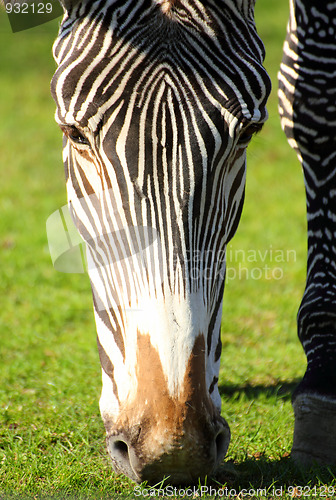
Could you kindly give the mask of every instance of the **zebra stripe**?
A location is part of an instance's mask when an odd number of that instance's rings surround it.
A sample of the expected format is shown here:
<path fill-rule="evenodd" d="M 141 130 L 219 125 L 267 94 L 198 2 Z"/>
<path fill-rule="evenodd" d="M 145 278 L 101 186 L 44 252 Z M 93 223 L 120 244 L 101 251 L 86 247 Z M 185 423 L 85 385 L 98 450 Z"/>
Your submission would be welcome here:
<path fill-rule="evenodd" d="M 206 383 L 215 405 L 221 407 L 217 385 L 220 353 L 220 321 L 225 272 L 225 248 L 236 229 L 242 208 L 245 180 L 245 151 L 252 134 L 267 118 L 265 103 L 270 90 L 269 78 L 262 66 L 264 50 L 253 23 L 253 2 L 226 1 L 224 9 L 218 2 L 191 0 L 171 2 L 100 0 L 92 2 L 82 2 L 65 13 L 54 51 L 58 67 L 52 82 L 52 92 L 57 104 L 56 120 L 65 133 L 64 160 L 66 169 L 68 198 L 77 225 L 88 246 L 89 271 L 93 292 L 101 361 L 105 375 L 101 405 L 106 414 L 115 410 L 126 395 L 137 390 L 133 387 L 138 331 L 149 333 L 152 344 L 158 351 L 170 394 L 179 393 L 190 354 L 200 332 L 204 335 L 208 360 L 206 364 Z M 152 246 L 148 243 L 148 230 L 158 235 Z M 108 404 L 110 390 L 114 393 L 114 400 Z"/>
<path fill-rule="evenodd" d="M 336 180 L 336 170 L 334 166 L 336 113 L 335 99 L 336 37 L 336 2 L 325 2 L 314 5 L 306 0 L 290 0 L 290 18 L 286 41 L 284 45 L 284 55 L 279 74 L 279 109 L 283 128 L 291 145 L 295 149 L 303 167 L 307 199 L 308 245 L 306 288 L 298 314 L 298 333 L 308 359 L 308 368 L 304 379 L 297 392 L 316 392 L 320 394 L 334 396 L 336 379 L 335 366 L 335 349 L 331 347 L 335 343 L 336 250 L 333 240 L 336 233 L 336 211 L 334 199 Z"/>

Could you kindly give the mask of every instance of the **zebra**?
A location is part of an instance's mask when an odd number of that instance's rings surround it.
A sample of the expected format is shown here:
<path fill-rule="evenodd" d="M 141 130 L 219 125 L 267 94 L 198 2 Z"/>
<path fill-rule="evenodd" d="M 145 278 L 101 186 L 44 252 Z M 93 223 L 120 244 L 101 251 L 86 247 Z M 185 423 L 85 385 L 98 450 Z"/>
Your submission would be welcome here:
<path fill-rule="evenodd" d="M 336 214 L 336 170 L 335 166 L 336 148 L 336 88 L 335 84 L 336 68 L 336 1 L 319 2 L 308 0 L 290 0 L 290 16 L 279 76 L 279 110 L 282 126 L 303 167 L 307 205 L 308 239 L 307 272 L 306 287 L 297 317 L 298 334 L 307 358 L 307 368 L 304 376 L 293 395 L 293 405 L 295 416 L 294 438 L 292 456 L 302 464 L 310 465 L 314 461 L 322 463 L 336 463 L 336 264 L 335 260 Z"/>
<path fill-rule="evenodd" d="M 226 454 L 230 439 L 230 428 L 222 417 L 218 381 L 221 347 L 220 327 L 225 275 L 225 249 L 237 228 L 243 205 L 246 169 L 246 149 L 254 134 L 260 131 L 267 118 L 266 102 L 271 90 L 271 82 L 263 65 L 264 47 L 257 33 L 254 20 L 254 0 L 62 0 L 64 15 L 54 47 L 54 57 L 58 66 L 51 83 L 51 91 L 57 105 L 56 120 L 63 132 L 63 154 L 69 207 L 74 221 L 87 246 L 88 270 L 92 288 L 98 348 L 102 369 L 102 387 L 100 409 L 106 432 L 107 447 L 114 470 L 136 481 L 156 482 L 167 476 L 172 484 L 190 483 L 215 471 Z M 286 83 L 281 91 L 284 129 L 288 129 L 291 100 Z M 296 410 L 297 420 L 301 422 L 307 400 L 304 390 Z M 317 400 L 332 413 L 332 399 L 324 395 Z M 281 80 L 289 83 L 289 62 L 284 61 Z M 301 447 L 302 424 L 296 431 L 297 450 Z M 306 327 L 304 342 L 314 341 L 314 335 Z"/>

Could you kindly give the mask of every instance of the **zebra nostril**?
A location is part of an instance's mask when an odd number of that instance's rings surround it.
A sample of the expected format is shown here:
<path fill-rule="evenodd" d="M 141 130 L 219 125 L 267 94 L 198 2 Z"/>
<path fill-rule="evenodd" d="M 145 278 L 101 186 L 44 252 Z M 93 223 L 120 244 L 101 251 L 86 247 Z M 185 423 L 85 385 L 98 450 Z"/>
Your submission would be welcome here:
<path fill-rule="evenodd" d="M 114 442 L 113 445 L 114 454 L 118 456 L 124 461 L 124 460 L 128 460 L 129 456 L 128 451 L 128 445 L 123 441 L 119 440 Z"/>
<path fill-rule="evenodd" d="M 230 433 L 229 431 L 225 429 L 226 430 L 221 430 L 217 435 L 215 441 L 217 456 L 217 465 L 219 465 L 219 462 L 223 460 L 227 452 L 230 440 Z"/>
<path fill-rule="evenodd" d="M 165 476 L 169 476 L 171 484 L 180 484 L 195 480 L 216 469 L 225 456 L 229 445 L 230 437 L 230 430 L 225 421 L 221 422 L 217 421 L 210 425 L 207 421 L 206 433 L 202 427 L 199 432 L 199 449 L 195 448 L 195 435 L 186 433 L 180 436 L 180 446 L 167 451 L 163 447 L 165 443 L 159 444 L 159 448 L 151 448 L 148 444 L 145 455 L 143 451 L 143 442 L 135 437 L 139 437 L 139 425 L 128 430 L 127 434 L 123 431 L 107 437 L 107 446 L 115 472 L 124 474 L 137 483 L 147 480 L 151 484 L 155 484 Z M 194 461 L 191 465 L 188 451 L 195 453 Z M 147 437 L 150 444 L 152 435 L 150 429 Z"/>
<path fill-rule="evenodd" d="M 138 481 L 138 476 L 132 464 L 132 456 L 134 461 L 135 457 L 126 439 L 120 439 L 121 435 L 117 436 L 111 436 L 108 440 L 108 449 L 112 462 L 114 468 L 117 473 L 122 473 L 126 475 L 135 481 Z"/>

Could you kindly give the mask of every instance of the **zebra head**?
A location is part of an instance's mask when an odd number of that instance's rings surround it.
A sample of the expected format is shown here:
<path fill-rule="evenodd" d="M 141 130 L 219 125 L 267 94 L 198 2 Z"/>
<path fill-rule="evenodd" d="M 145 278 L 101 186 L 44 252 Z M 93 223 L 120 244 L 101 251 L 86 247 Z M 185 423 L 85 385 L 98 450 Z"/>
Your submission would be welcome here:
<path fill-rule="evenodd" d="M 254 0 L 106 0 L 72 2 L 64 0 L 65 14 L 53 50 L 58 67 L 50 86 L 57 105 L 56 119 L 64 134 L 64 155 L 68 200 L 74 220 L 87 245 L 88 266 L 93 295 L 103 382 L 100 408 L 107 434 L 107 447 L 116 471 L 124 473 L 136 481 L 157 481 L 167 474 L 171 483 L 188 483 L 211 472 L 225 456 L 230 438 L 229 428 L 220 414 L 221 401 L 217 384 L 221 350 L 220 330 L 225 271 L 225 247 L 237 228 L 244 198 L 246 148 L 254 132 L 260 129 L 267 116 L 265 105 L 270 89 L 269 79 L 262 65 L 264 49 L 254 27 Z"/>

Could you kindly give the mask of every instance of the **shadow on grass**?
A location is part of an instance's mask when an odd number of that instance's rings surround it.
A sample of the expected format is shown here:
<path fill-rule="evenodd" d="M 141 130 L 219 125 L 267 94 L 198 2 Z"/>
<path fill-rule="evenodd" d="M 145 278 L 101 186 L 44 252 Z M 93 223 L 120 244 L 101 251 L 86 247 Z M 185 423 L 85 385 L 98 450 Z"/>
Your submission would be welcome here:
<path fill-rule="evenodd" d="M 253 458 L 249 458 L 238 464 L 234 464 L 230 462 L 224 463 L 211 483 L 218 488 L 224 484 L 238 492 L 244 489 L 266 489 L 268 496 L 272 493 L 274 488 L 282 488 L 283 494 L 293 487 L 298 487 L 305 488 L 318 498 L 322 496 L 330 497 L 330 495 L 323 495 L 322 485 L 333 485 L 333 493 L 332 498 L 336 498 L 336 466 L 332 467 L 325 467 L 316 465 L 310 468 L 304 468 L 294 463 L 290 457 L 286 457 L 276 460 L 272 460 L 262 456 L 257 459 Z M 303 494 L 300 496 L 309 496 Z"/>
<path fill-rule="evenodd" d="M 221 396 L 231 397 L 242 394 L 248 399 L 257 399 L 261 395 L 265 395 L 269 397 L 273 396 L 278 397 L 285 400 L 290 400 L 294 390 L 301 380 L 302 379 L 298 379 L 290 381 L 279 381 L 273 384 L 266 385 L 262 384 L 256 385 L 245 384 L 243 385 L 223 384 L 219 384 L 219 392 Z"/>
<path fill-rule="evenodd" d="M 248 456 L 240 462 L 224 462 L 211 483 L 214 486 L 226 485 L 236 491 L 265 489 L 267 493 L 267 498 L 288 498 L 292 496 L 314 498 L 331 498 L 336 499 L 336 466 L 326 467 L 315 465 L 309 468 L 305 468 L 295 463 L 288 454 L 279 459 L 274 459 L 262 454 L 254 457 Z M 262 384 L 252 385 L 248 383 L 239 385 L 229 384 L 219 384 L 219 391 L 221 396 L 228 399 L 238 399 L 242 397 L 248 400 L 256 400 L 262 396 L 269 398 L 277 398 L 290 401 L 294 390 L 302 379 L 296 379 L 288 381 L 276 381 L 272 384 Z M 324 486 L 331 485 L 331 492 Z M 278 488 L 278 494 L 274 493 Z"/>
<path fill-rule="evenodd" d="M 225 461 L 215 477 L 208 477 L 206 481 L 186 487 L 185 485 L 170 487 L 168 482 L 162 486 L 158 485 L 154 487 L 147 484 L 127 486 L 126 491 L 116 489 L 101 491 L 81 489 L 72 492 L 66 491 L 53 494 L 17 495 L 0 496 L 0 500 L 112 500 L 116 499 L 125 500 L 134 500 L 138 498 L 142 499 L 152 497 L 162 498 L 166 500 L 179 500 L 183 498 L 196 498 L 200 497 L 210 500 L 215 500 L 220 497 L 229 500 L 245 498 L 250 499 L 272 500 L 281 498 L 285 500 L 295 497 L 302 498 L 319 498 L 336 499 L 336 468 L 315 466 L 309 469 L 304 469 L 298 466 L 288 457 L 277 460 L 271 460 L 262 456 L 257 459 L 249 458 L 238 464 Z M 187 493 L 181 496 L 181 492 L 194 491 L 198 492 L 193 496 Z"/>

